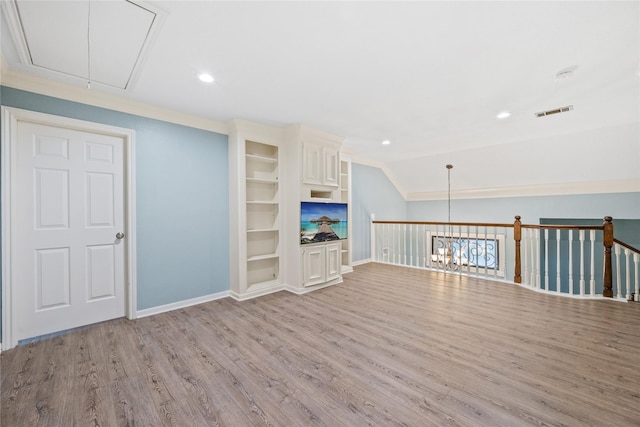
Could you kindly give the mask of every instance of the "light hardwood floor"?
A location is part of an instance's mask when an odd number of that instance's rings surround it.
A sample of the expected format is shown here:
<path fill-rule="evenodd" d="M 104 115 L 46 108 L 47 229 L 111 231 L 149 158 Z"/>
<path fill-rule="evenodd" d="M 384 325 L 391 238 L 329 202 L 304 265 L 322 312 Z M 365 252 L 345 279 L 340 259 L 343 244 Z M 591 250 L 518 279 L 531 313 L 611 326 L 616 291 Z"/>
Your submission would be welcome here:
<path fill-rule="evenodd" d="M 590 301 L 543 295 L 513 285 L 378 264 L 366 264 L 345 277 L 345 283 L 301 296 L 283 292 L 244 302 L 225 299 L 133 321 L 118 319 L 1 353 L 2 427 L 46 425 L 156 426 L 163 425 L 194 426 L 304 426 L 427 426 L 431 425 L 500 426 L 548 425 L 569 426 L 640 426 L 640 304 L 598 300 Z"/>

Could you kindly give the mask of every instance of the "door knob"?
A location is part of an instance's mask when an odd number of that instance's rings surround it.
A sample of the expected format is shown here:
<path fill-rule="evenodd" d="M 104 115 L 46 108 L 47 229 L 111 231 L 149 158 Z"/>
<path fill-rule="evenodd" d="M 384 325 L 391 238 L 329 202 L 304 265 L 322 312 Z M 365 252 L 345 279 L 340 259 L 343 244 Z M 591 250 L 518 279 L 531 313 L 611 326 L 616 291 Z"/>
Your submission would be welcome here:
<path fill-rule="evenodd" d="M 115 239 L 123 239 L 125 236 L 125 234 L 121 232 L 118 232 L 115 237 L 117 238 Z"/>

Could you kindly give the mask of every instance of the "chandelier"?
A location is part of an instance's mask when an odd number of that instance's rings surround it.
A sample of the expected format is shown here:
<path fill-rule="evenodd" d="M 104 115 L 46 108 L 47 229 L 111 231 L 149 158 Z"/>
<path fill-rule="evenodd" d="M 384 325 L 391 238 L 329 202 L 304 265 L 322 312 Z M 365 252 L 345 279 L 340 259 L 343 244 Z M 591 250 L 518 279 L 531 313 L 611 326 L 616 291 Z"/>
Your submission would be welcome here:
<path fill-rule="evenodd" d="M 453 245 L 454 241 L 452 230 L 451 217 L 451 170 L 453 167 L 452 163 L 445 165 L 447 170 L 447 174 L 448 194 L 447 192 L 448 210 L 447 222 L 448 232 L 445 238 L 445 246 L 444 250 L 445 254 L 444 258 L 442 261 L 445 269 L 453 270 L 457 269 L 458 265 L 455 259 L 454 249 Z"/>

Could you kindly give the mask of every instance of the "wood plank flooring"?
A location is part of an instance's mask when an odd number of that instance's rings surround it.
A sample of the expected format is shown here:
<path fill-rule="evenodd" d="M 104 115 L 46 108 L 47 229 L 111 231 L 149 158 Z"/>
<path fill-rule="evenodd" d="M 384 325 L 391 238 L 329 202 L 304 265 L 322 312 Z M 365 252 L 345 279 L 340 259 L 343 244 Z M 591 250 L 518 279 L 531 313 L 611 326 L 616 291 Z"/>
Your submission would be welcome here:
<path fill-rule="evenodd" d="M 235 426 L 547 426 L 640 426 L 640 304 L 595 300 L 580 300 L 540 294 L 513 285 L 380 264 L 366 264 L 345 276 L 345 283 L 301 296 L 283 292 L 243 302 L 224 299 L 133 321 L 117 319 L 1 353 L 1 426 Z"/>

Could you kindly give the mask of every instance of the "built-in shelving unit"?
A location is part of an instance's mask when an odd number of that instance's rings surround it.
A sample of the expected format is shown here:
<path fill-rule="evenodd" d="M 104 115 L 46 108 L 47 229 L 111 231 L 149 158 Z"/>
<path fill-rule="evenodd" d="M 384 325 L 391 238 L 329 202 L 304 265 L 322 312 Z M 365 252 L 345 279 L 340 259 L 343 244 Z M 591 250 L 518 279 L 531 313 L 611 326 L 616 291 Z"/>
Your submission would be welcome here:
<path fill-rule="evenodd" d="M 350 159 L 341 157 L 342 138 L 301 124 L 277 127 L 237 119 L 229 122 L 229 203 L 232 208 L 229 223 L 230 296 L 238 300 L 245 300 L 283 290 L 301 294 L 341 283 L 343 273 L 351 271 L 351 235 L 345 240 L 301 244 L 301 202 L 336 203 L 350 204 Z"/>
<path fill-rule="evenodd" d="M 347 203 L 349 207 L 348 212 L 348 223 L 350 227 L 352 226 L 351 211 L 351 206 L 352 208 L 350 191 L 351 185 L 351 162 L 345 159 L 341 159 L 340 164 L 340 202 Z M 341 257 L 342 273 L 353 271 L 352 265 L 351 238 L 351 231 L 349 234 L 349 238 L 341 241 Z"/>
<path fill-rule="evenodd" d="M 272 145 L 251 141 L 245 141 L 246 225 L 246 238 L 247 286 L 250 287 L 257 284 L 277 280 L 279 273 L 279 193 L 278 170 L 278 147 Z"/>

